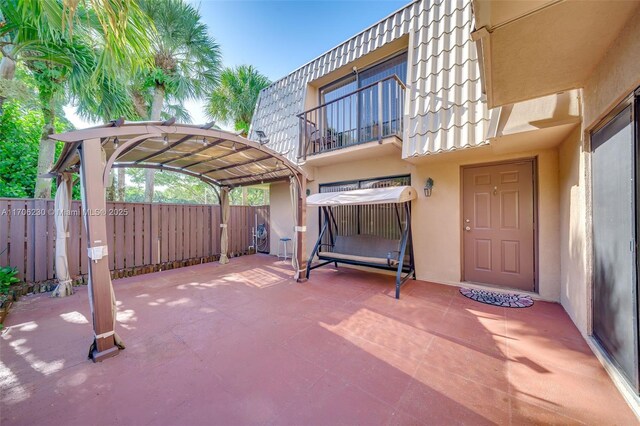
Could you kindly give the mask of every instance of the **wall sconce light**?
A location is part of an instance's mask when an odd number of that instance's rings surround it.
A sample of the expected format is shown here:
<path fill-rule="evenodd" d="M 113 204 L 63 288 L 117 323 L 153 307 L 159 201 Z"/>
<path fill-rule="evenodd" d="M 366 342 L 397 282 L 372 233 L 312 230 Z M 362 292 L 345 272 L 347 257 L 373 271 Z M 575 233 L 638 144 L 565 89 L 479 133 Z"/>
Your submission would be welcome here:
<path fill-rule="evenodd" d="M 424 188 L 424 193 L 426 197 L 430 197 L 432 192 L 432 189 L 434 185 L 434 180 L 430 177 L 428 178 L 427 179 Z"/>

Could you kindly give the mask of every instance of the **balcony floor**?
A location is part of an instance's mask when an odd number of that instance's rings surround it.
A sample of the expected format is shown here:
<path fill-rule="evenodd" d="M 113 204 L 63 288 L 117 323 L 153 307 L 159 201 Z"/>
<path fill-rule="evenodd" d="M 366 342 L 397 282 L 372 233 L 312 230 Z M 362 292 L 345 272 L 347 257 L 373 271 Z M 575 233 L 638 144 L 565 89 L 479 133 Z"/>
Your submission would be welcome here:
<path fill-rule="evenodd" d="M 95 365 L 86 359 L 91 333 L 86 287 L 67 299 L 52 299 L 44 295 L 27 296 L 13 306 L 0 341 L 1 425 L 22 424 L 165 424 L 169 425 L 224 424 L 508 424 L 546 423 L 567 424 L 634 424 L 638 422 L 562 308 L 557 304 L 538 302 L 530 309 L 507 309 L 479 304 L 461 296 L 456 288 L 419 281 L 406 284 L 400 301 L 393 299 L 392 277 L 342 268 L 316 270 L 305 285 L 292 282 L 290 266 L 264 254 L 233 259 L 229 265 L 207 264 L 119 280 L 114 283 L 118 301 L 118 331 L 129 346 L 116 357 Z"/>

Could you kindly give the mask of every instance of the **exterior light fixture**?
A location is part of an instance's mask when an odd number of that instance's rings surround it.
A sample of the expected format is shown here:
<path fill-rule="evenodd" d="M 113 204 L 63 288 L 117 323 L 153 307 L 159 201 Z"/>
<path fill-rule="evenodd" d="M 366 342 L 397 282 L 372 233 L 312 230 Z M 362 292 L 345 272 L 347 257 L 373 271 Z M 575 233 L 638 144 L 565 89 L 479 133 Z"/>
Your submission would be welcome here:
<path fill-rule="evenodd" d="M 432 192 L 432 189 L 434 185 L 434 180 L 430 177 L 428 178 L 427 179 L 424 188 L 424 193 L 426 197 L 430 197 Z"/>
<path fill-rule="evenodd" d="M 269 138 L 267 138 L 267 136 L 264 131 L 260 130 L 256 130 L 255 132 L 258 137 L 260 145 L 264 145 L 268 143 L 269 143 Z"/>

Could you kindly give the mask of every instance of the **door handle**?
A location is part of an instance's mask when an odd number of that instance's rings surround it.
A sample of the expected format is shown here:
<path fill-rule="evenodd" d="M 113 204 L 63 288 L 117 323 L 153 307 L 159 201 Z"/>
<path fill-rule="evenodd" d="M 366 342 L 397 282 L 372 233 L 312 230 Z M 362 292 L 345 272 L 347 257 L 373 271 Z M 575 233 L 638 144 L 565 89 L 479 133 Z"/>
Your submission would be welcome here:
<path fill-rule="evenodd" d="M 463 229 L 466 229 L 464 230 L 468 232 L 471 231 L 471 227 L 469 226 L 467 226 Z"/>

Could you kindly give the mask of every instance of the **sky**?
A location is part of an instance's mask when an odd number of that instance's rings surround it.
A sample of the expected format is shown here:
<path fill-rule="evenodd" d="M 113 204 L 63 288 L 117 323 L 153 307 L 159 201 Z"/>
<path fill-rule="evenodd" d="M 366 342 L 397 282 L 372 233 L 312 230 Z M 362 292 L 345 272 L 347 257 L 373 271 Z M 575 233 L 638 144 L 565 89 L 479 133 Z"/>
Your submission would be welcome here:
<path fill-rule="evenodd" d="M 221 46 L 224 65 L 231 67 L 244 64 L 252 65 L 273 81 L 283 77 L 409 3 L 410 0 L 343 0 L 323 1 L 301 0 L 203 0 L 190 2 L 199 8 L 210 34 Z M 190 101 L 185 104 L 195 124 L 208 121 L 202 112 L 202 101 Z M 96 124 L 84 121 L 76 115 L 72 106 L 67 106 L 64 113 L 78 129 Z"/>

